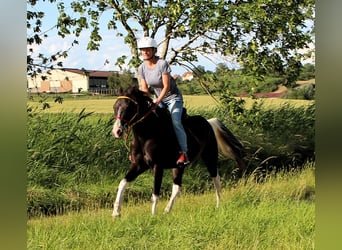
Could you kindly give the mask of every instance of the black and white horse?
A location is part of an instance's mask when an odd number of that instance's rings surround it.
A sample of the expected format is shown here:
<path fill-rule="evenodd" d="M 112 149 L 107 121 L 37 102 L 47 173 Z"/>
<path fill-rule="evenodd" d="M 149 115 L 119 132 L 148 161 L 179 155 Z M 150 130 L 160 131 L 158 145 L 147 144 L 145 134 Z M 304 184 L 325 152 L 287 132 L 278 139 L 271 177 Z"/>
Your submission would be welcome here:
<path fill-rule="evenodd" d="M 130 168 L 119 184 L 113 211 L 112 216 L 116 217 L 120 215 L 125 188 L 141 174 L 147 170 L 152 168 L 154 175 L 154 182 L 152 198 L 152 214 L 156 214 L 156 209 L 161 187 L 164 169 L 172 169 L 173 177 L 173 184 L 171 197 L 165 209 L 166 213 L 170 212 L 182 185 L 182 178 L 184 171 L 184 167 L 178 167 L 176 164 L 180 149 L 174 132 L 170 114 L 167 109 L 161 108 L 153 108 L 153 103 L 151 98 L 134 86 L 120 93 L 113 107 L 114 110 L 115 120 L 112 133 L 115 138 L 121 138 L 125 133 L 133 132 L 133 139 L 130 148 Z M 237 161 L 240 171 L 244 169 L 245 165 L 242 159 L 243 148 L 241 144 L 221 121 L 215 118 L 208 120 L 198 115 L 193 116 L 183 115 L 183 124 L 187 135 L 188 149 L 188 156 L 191 162 L 201 159 L 204 163 L 209 173 L 213 180 L 216 191 L 217 207 L 219 203 L 221 190 L 220 179 L 217 169 L 217 165 L 219 156 Z"/>

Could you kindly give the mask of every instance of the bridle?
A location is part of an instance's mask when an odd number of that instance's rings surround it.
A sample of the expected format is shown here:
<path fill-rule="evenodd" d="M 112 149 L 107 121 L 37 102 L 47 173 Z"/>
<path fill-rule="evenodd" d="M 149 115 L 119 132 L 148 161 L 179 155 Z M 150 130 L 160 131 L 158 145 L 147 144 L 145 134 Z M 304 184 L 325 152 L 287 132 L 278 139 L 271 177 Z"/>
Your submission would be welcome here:
<path fill-rule="evenodd" d="M 127 99 L 131 101 L 135 104 L 137 108 L 136 107 L 136 112 L 132 118 L 128 121 L 119 116 L 115 116 L 115 119 L 118 119 L 123 121 L 131 128 L 132 128 L 138 123 L 145 119 L 149 114 L 153 112 L 154 109 L 152 108 L 145 113 L 141 118 L 136 121 L 132 123 L 131 122 L 136 118 L 139 113 L 139 105 L 137 101 L 127 96 L 118 96 L 117 99 Z"/>
<path fill-rule="evenodd" d="M 148 115 L 154 111 L 154 109 L 153 107 L 144 114 L 141 118 L 134 122 L 133 122 L 136 117 L 138 116 L 139 112 L 139 105 L 137 101 L 127 96 L 118 96 L 117 99 L 127 99 L 133 102 L 136 106 L 136 112 L 132 118 L 129 121 L 119 116 L 115 116 L 114 118 L 125 122 L 127 124 L 128 128 L 126 132 L 126 137 L 125 139 L 126 143 L 126 147 L 128 151 L 130 151 L 130 147 L 127 144 L 128 139 L 132 129 L 135 125 L 145 119 Z"/>

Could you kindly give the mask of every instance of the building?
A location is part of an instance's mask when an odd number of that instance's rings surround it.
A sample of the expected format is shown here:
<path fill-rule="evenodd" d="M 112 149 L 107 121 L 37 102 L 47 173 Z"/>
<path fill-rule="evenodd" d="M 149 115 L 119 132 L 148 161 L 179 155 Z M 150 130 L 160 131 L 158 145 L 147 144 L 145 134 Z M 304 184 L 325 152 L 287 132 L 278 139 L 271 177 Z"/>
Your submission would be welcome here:
<path fill-rule="evenodd" d="M 182 80 L 185 81 L 191 81 L 194 77 L 192 72 L 185 72 L 182 76 Z"/>
<path fill-rule="evenodd" d="M 68 92 L 73 93 L 78 93 L 82 91 L 94 92 L 101 93 L 105 93 L 108 89 L 108 77 L 115 73 L 120 74 L 116 71 L 107 71 L 91 70 L 68 68 L 63 68 L 57 69 L 57 68 L 44 73 L 37 74 L 37 76 L 33 77 L 29 77 L 27 80 L 27 87 L 29 92 L 34 93 L 64 93 Z"/>

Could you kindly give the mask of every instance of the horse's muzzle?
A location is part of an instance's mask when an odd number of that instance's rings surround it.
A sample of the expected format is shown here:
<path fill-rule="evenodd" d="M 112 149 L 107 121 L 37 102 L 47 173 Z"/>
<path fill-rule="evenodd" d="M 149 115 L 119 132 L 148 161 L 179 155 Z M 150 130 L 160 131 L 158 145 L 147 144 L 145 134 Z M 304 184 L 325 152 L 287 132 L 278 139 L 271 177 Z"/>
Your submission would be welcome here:
<path fill-rule="evenodd" d="M 121 138 L 124 132 L 124 128 L 122 126 L 119 120 L 116 120 L 116 121 L 113 126 L 112 133 L 112 135 L 116 138 Z"/>

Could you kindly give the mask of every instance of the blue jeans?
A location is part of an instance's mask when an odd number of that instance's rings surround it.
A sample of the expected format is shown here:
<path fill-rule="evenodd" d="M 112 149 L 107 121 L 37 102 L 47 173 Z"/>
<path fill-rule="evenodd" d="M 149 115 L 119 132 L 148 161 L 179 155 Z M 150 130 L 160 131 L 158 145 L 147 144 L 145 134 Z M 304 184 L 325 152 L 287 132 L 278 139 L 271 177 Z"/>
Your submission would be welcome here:
<path fill-rule="evenodd" d="M 180 94 L 176 96 L 176 97 L 169 100 L 164 101 L 160 103 L 160 106 L 166 106 L 169 111 L 171 115 L 173 125 L 176 136 L 182 152 L 187 152 L 187 138 L 181 120 L 183 108 L 183 99 L 181 94 Z"/>

